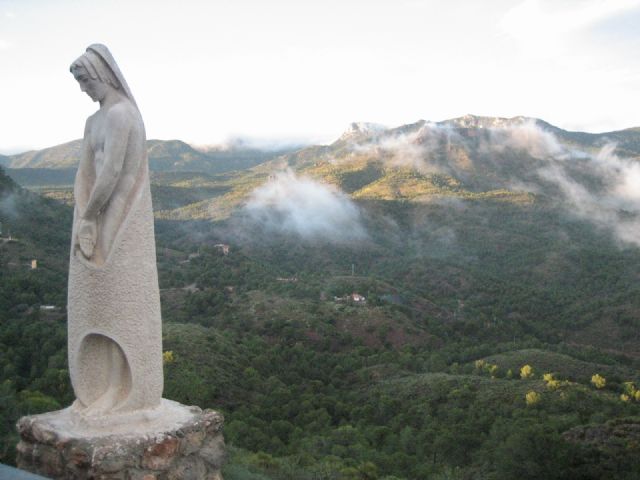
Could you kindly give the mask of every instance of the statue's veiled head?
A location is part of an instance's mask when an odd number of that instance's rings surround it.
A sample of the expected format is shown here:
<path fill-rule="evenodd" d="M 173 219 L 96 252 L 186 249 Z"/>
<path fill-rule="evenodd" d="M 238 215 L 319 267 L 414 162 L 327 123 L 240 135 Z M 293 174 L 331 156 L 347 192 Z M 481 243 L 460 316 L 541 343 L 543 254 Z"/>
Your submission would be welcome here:
<path fill-rule="evenodd" d="M 102 101 L 108 93 L 110 89 L 118 90 L 122 89 L 121 83 L 110 67 L 100 55 L 90 47 L 87 51 L 72 63 L 70 67 L 70 71 L 78 82 L 82 91 L 86 93 L 94 101 Z"/>
<path fill-rule="evenodd" d="M 110 68 L 105 63 L 101 57 L 91 50 L 88 50 L 71 64 L 70 70 L 78 82 L 82 91 L 86 93 L 94 101 L 100 101 L 104 99 L 110 89 L 120 89 L 120 84 Z"/>

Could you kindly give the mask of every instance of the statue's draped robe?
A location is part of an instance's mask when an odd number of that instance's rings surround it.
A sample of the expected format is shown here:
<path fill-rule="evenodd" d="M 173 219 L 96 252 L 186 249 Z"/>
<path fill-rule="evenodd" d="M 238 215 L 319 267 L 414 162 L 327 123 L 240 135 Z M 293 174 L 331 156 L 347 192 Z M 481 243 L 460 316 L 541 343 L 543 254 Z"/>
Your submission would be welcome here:
<path fill-rule="evenodd" d="M 70 376 L 80 408 L 89 407 L 110 389 L 117 388 L 117 402 L 109 407 L 109 412 L 126 412 L 156 407 L 160 402 L 163 388 L 160 303 L 157 276 L 153 218 L 144 130 L 143 126 L 141 138 L 134 139 L 139 145 L 128 145 L 122 170 L 129 173 L 121 176 L 110 199 L 97 218 L 97 241 L 94 257 L 85 259 L 77 244 L 77 231 L 85 205 L 78 204 L 75 208 L 70 261 L 68 299 L 68 340 Z M 80 164 L 74 189 L 78 203 L 87 198 L 99 173 L 91 160 L 83 159 Z"/>

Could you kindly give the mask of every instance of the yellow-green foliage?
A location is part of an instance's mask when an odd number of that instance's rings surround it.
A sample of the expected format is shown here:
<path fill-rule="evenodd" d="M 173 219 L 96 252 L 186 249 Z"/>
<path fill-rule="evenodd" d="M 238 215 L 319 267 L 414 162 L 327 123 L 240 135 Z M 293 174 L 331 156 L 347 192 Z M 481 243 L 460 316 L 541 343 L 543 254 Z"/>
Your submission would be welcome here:
<path fill-rule="evenodd" d="M 485 372 L 489 374 L 494 379 L 499 369 L 498 365 L 489 363 L 482 359 L 480 359 L 475 361 L 475 367 L 480 373 Z"/>
<path fill-rule="evenodd" d="M 431 197 L 455 197 L 466 200 L 490 200 L 505 201 L 518 204 L 530 204 L 535 200 L 532 194 L 520 192 L 516 192 L 504 189 L 493 190 L 482 192 L 474 192 L 465 190 L 457 179 L 446 175 L 436 174 L 422 174 L 412 169 L 404 168 L 389 168 L 384 170 L 384 175 L 353 193 L 353 198 L 372 198 L 386 200 L 403 200 L 416 201 L 425 200 Z"/>
<path fill-rule="evenodd" d="M 561 385 L 560 381 L 554 378 L 552 373 L 546 373 L 543 375 L 543 379 L 546 383 L 547 388 L 554 390 L 558 389 Z"/>
<path fill-rule="evenodd" d="M 393 168 L 386 170 L 384 176 L 365 186 L 352 194 L 356 198 L 373 198 L 385 200 L 393 200 L 397 199 L 416 200 L 434 195 L 455 195 L 457 187 L 455 179 L 447 177 L 448 181 L 439 182 L 433 175 L 424 175 L 414 170 L 410 169 Z"/>
<path fill-rule="evenodd" d="M 598 374 L 594 374 L 591 379 L 591 383 L 598 389 L 603 389 L 606 385 L 606 379 Z"/>
<path fill-rule="evenodd" d="M 535 349 L 524 349 L 522 350 L 512 351 L 484 357 L 486 362 L 498 364 L 506 370 L 511 369 L 516 376 L 519 369 L 524 364 L 535 366 L 536 373 L 553 372 L 554 378 L 565 379 L 569 378 L 578 383 L 589 385 L 591 377 L 595 372 L 608 379 L 611 385 L 610 377 L 618 376 L 637 383 L 638 370 L 623 365 L 613 366 L 592 361 L 579 360 L 566 354 Z"/>
<path fill-rule="evenodd" d="M 538 403 L 540 401 L 541 397 L 537 392 L 533 391 L 528 391 L 525 396 L 525 400 L 527 405 L 534 405 Z"/>
<path fill-rule="evenodd" d="M 163 363 L 166 364 L 170 364 L 174 362 L 175 361 L 175 357 L 174 356 L 173 351 L 164 351 L 163 354 Z"/>
<path fill-rule="evenodd" d="M 527 379 L 533 377 L 533 369 L 529 364 L 522 366 L 520 370 L 520 377 L 523 379 Z"/>
<path fill-rule="evenodd" d="M 629 400 L 635 400 L 636 402 L 640 402 L 640 390 L 638 389 L 637 388 L 633 382 L 624 382 L 624 392 L 629 398 Z"/>

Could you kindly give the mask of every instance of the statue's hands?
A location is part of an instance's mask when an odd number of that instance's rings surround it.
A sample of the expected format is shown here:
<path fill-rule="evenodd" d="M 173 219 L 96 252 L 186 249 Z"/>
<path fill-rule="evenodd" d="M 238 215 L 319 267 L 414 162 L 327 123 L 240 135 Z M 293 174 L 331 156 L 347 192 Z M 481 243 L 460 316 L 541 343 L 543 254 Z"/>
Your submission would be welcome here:
<path fill-rule="evenodd" d="M 80 250 L 85 258 L 89 259 L 92 257 L 96 243 L 97 237 L 97 226 L 96 221 L 82 218 L 80 222 L 77 234 Z"/>

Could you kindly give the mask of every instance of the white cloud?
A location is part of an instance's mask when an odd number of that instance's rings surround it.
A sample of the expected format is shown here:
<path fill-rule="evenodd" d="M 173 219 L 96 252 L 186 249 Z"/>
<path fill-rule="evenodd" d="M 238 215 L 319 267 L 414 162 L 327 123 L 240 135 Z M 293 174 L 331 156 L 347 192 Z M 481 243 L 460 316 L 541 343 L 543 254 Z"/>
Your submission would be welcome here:
<path fill-rule="evenodd" d="M 432 173 L 440 171 L 440 167 L 433 161 L 433 156 L 442 145 L 459 139 L 458 134 L 448 126 L 427 122 L 419 128 L 405 133 L 398 133 L 375 136 L 371 141 L 353 145 L 354 152 L 375 155 L 382 159 L 390 166 L 412 168 L 423 173 Z"/>
<path fill-rule="evenodd" d="M 306 240 L 320 240 L 339 243 L 365 239 L 367 235 L 361 221 L 359 208 L 344 193 L 329 185 L 325 185 L 308 178 L 298 177 L 290 170 L 279 174 L 253 191 L 245 208 L 250 218 L 268 230 L 297 235 Z"/>
<path fill-rule="evenodd" d="M 490 143 L 489 148 L 496 150 L 503 150 L 506 148 L 518 149 L 527 151 L 530 155 L 536 158 L 543 159 L 552 156 L 556 158 L 566 156 L 567 150 L 558 141 L 552 133 L 544 130 L 537 125 L 533 119 L 520 124 L 502 128 L 490 128 Z"/>
<path fill-rule="evenodd" d="M 563 161 L 554 160 L 538 172 L 540 177 L 550 182 L 559 188 L 565 199 L 567 210 L 578 217 L 583 218 L 613 233 L 618 240 L 640 246 L 640 164 L 637 160 L 617 157 L 614 144 L 607 144 L 595 155 L 584 154 L 579 161 L 574 158 Z M 580 177 L 570 174 L 571 170 L 580 170 Z"/>
<path fill-rule="evenodd" d="M 13 44 L 3 39 L 0 39 L 0 51 L 7 50 L 11 48 Z"/>
<path fill-rule="evenodd" d="M 436 173 L 449 168 L 455 169 L 455 165 L 445 165 L 436 157 L 443 154 L 444 150 L 452 145 L 466 149 L 468 146 L 465 139 L 450 125 L 427 122 L 419 128 L 409 132 L 379 135 L 364 143 L 353 143 L 354 152 L 374 155 L 381 159 L 389 166 L 412 168 L 423 173 Z M 571 151 L 561 144 L 553 134 L 539 127 L 535 120 L 529 120 L 519 124 L 494 127 L 487 127 L 483 130 L 488 132 L 488 139 L 481 140 L 480 152 L 489 154 L 499 152 L 503 152 L 507 149 L 523 150 L 535 158 L 544 159 L 551 157 L 558 159 L 566 158 L 570 155 L 579 156 L 586 154 Z"/>

